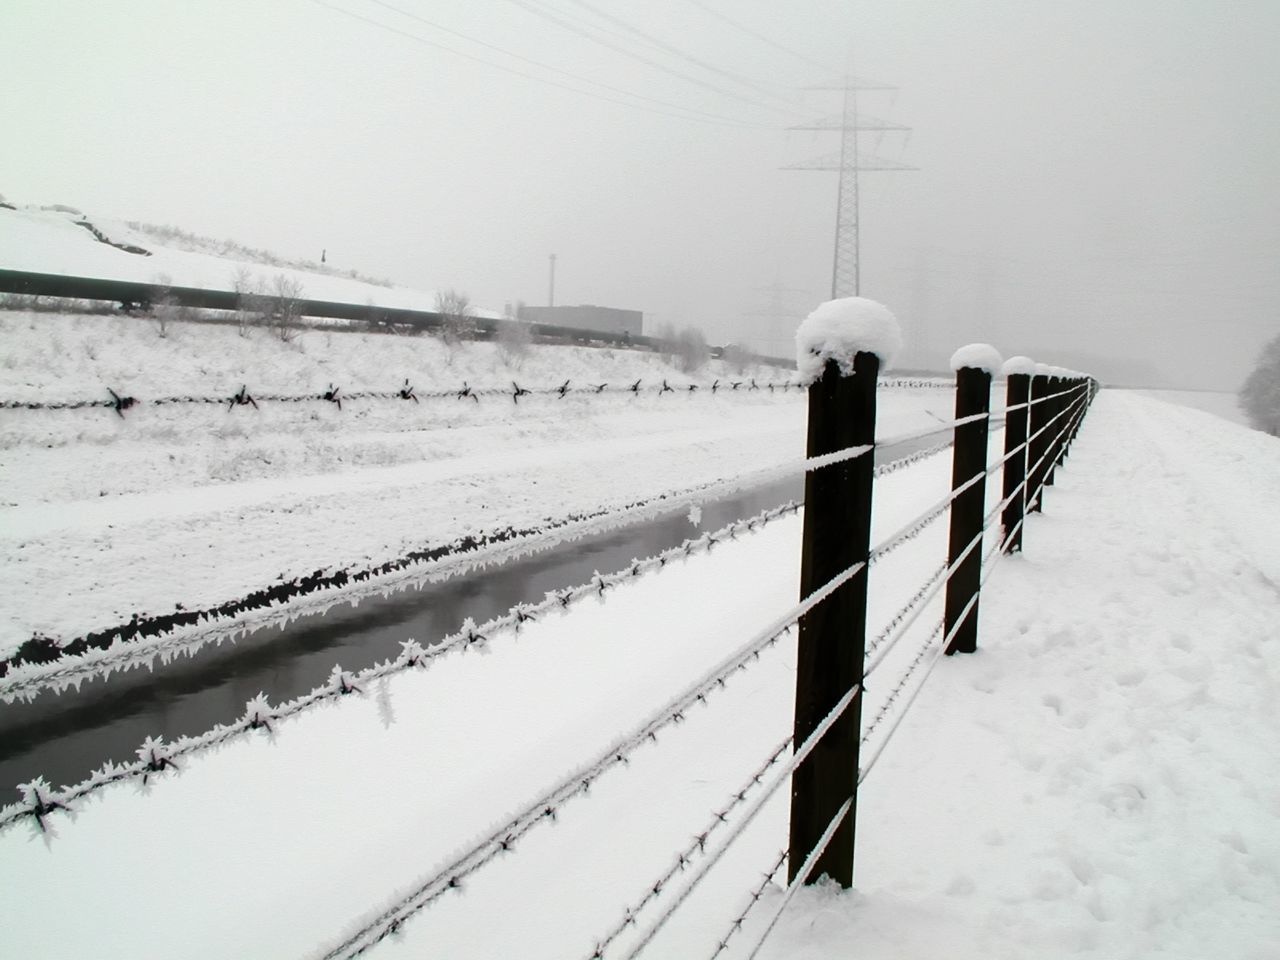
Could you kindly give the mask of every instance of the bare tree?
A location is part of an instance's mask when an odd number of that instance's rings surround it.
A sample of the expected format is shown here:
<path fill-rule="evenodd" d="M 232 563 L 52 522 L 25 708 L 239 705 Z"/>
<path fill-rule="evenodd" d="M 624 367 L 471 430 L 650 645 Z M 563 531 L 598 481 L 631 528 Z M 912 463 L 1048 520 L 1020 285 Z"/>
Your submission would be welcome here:
<path fill-rule="evenodd" d="M 461 341 L 475 335 L 475 321 L 469 298 L 466 294 L 451 289 L 443 292 L 437 292 L 435 300 L 436 311 L 440 316 L 441 322 L 440 337 L 450 349 L 450 356 Z"/>
<path fill-rule="evenodd" d="M 300 332 L 301 302 L 303 287 L 301 282 L 280 272 L 274 277 L 268 297 L 272 330 L 282 342 L 290 342 L 296 338 Z"/>
<path fill-rule="evenodd" d="M 268 299 L 263 292 L 261 282 L 247 266 L 240 266 L 233 275 L 233 289 L 237 296 L 237 304 L 235 314 L 239 334 L 243 337 L 247 336 L 250 328 L 255 324 L 265 322 L 270 312 L 270 305 Z"/>

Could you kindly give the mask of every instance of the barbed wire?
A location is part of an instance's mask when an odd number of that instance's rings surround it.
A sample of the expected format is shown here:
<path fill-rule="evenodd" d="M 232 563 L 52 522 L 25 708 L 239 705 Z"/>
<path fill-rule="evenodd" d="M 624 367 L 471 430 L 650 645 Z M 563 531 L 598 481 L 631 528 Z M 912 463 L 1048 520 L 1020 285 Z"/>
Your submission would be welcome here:
<path fill-rule="evenodd" d="M 709 960 L 716 960 L 728 947 L 733 935 L 741 930 L 747 917 L 763 896 L 765 891 L 773 881 L 774 877 L 788 859 L 788 851 L 782 849 L 774 859 L 771 869 L 763 873 L 761 882 L 750 892 L 747 904 L 740 914 L 731 922 L 724 936 L 720 938 Z"/>
<path fill-rule="evenodd" d="M 625 761 L 628 754 L 645 742 L 656 741 L 656 732 L 684 719 L 686 709 L 705 700 L 709 692 L 725 686 L 725 681 L 794 629 L 799 619 L 866 567 L 859 562 L 844 570 L 759 632 L 628 736 L 614 743 L 594 761 L 580 768 L 506 824 L 421 882 L 397 901 L 362 923 L 340 943 L 319 956 L 326 960 L 358 956 L 399 928 L 400 924 L 450 890 L 458 887 L 465 878 L 505 852 L 537 823 L 554 816 L 562 803 L 585 792 L 600 774 Z M 850 691 L 786 764 L 763 794 L 731 828 L 729 839 L 696 870 L 692 882 L 695 886 L 783 781 L 849 705 L 859 688 Z M 669 912 L 660 919 L 657 926 L 664 924 Z M 675 902 L 682 902 L 689 888 Z"/>
<path fill-rule="evenodd" d="M 990 412 L 982 412 L 955 419 L 944 421 L 935 426 L 909 431 L 877 441 L 878 448 L 887 449 L 904 443 L 916 441 L 952 431 L 958 427 L 989 418 Z"/>
<path fill-rule="evenodd" d="M 831 819 L 814 847 L 807 855 L 799 870 L 785 891 L 769 922 L 748 955 L 747 960 L 754 960 L 783 913 L 797 891 L 804 883 L 814 865 L 828 847 L 840 825 L 849 814 L 853 806 L 855 797 L 851 796 L 844 802 Z"/>
<path fill-rule="evenodd" d="M 932 640 L 942 633 L 945 621 L 941 619 L 929 633 L 925 641 L 871 722 L 863 732 L 860 742 L 864 746 L 888 714 L 912 675 L 919 667 L 932 647 L 935 652 L 922 677 L 895 718 L 873 754 L 859 772 L 858 783 L 862 783 L 869 774 L 936 665 L 943 657 L 949 644 L 979 600 L 980 592 L 1003 555 L 995 550 L 988 552 L 987 561 L 994 555 L 997 563 L 987 563 L 981 574 L 978 591 L 971 596 L 940 644 L 935 647 Z"/>
<path fill-rule="evenodd" d="M 933 657 L 916 687 L 912 691 L 865 767 L 859 773 L 860 784 L 877 760 L 952 639 L 978 601 L 979 593 L 975 593 L 967 602 L 951 630 L 943 634 L 945 621 L 939 621 L 895 685 L 861 737 L 864 745 L 892 713 L 893 708 L 931 652 Z M 837 813 L 789 886 L 772 918 L 749 955 L 749 960 L 755 957 L 792 897 L 828 845 L 852 804 L 851 797 Z M 985 524 L 950 565 L 943 565 L 931 575 L 903 609 L 896 614 L 887 630 L 891 631 L 910 615 L 913 621 L 923 609 L 923 596 L 937 594 L 948 571 L 953 571 L 982 541 L 989 526 Z M 689 882 L 685 889 L 626 957 L 631 960 L 650 943 L 667 918 L 676 910 L 718 858 L 738 836 L 753 816 L 750 811 L 717 852 Z M 748 912 L 762 894 L 781 863 L 779 858 L 773 870 L 754 894 L 745 911 L 734 920 L 728 933 L 718 943 L 712 957 L 717 957 L 727 948 L 728 940 L 742 925 Z M 907 525 L 902 532 L 889 538 L 873 553 L 882 556 L 930 520 L 936 509 L 925 512 L 922 518 Z M 952 491 L 945 501 L 945 505 L 985 476 L 990 471 L 983 471 Z M 982 562 L 985 569 L 980 583 L 984 583 L 994 565 L 990 562 L 994 551 L 988 551 Z M 757 800 L 753 812 L 759 809 L 768 795 Z M 850 692 L 848 702 L 859 689 Z M 879 644 L 873 643 L 872 654 Z M 941 635 L 941 643 L 934 642 Z"/>
<path fill-rule="evenodd" d="M 651 941 L 754 819 L 783 784 L 789 782 L 792 773 L 816 747 L 827 732 L 843 715 L 863 689 L 858 685 L 849 690 L 835 705 L 804 741 L 795 750 L 792 756 L 775 774 L 774 778 L 733 825 L 719 847 L 702 861 L 690 876 L 685 886 L 668 904 L 663 912 L 631 947 L 623 960 L 634 960 Z"/>
<path fill-rule="evenodd" d="M 986 471 L 988 475 L 992 474 L 1020 452 L 1030 447 L 1031 443 L 1064 416 L 1068 416 L 1068 424 L 1055 435 L 1053 441 L 1049 444 L 1050 448 L 1064 435 L 1067 428 L 1075 418 L 1074 411 L 1083 403 L 1084 397 L 1079 397 L 1074 400 L 1066 407 L 1050 419 L 1032 434 L 1019 444 L 988 465 Z"/>
<path fill-rule="evenodd" d="M 921 644 L 912 660 L 908 662 L 902 674 L 881 703 L 880 707 L 864 729 L 859 742 L 864 746 L 888 716 L 897 700 L 902 694 L 920 664 L 931 649 L 945 649 L 945 644 L 938 648 L 934 642 L 943 632 L 944 622 L 941 617 L 926 636 L 926 640 Z"/>
<path fill-rule="evenodd" d="M 865 648 L 863 677 L 870 674 L 917 618 L 920 611 L 940 590 L 945 577 L 955 568 L 953 564 L 950 568 L 945 562 L 940 564 L 913 595 L 895 613 L 876 636 Z M 972 548 L 972 542 L 961 555 L 962 559 Z"/>
<path fill-rule="evenodd" d="M 918 536 L 945 513 L 954 500 L 984 477 L 984 473 L 978 473 L 951 491 L 942 499 L 906 524 L 870 550 L 868 563 L 872 565 L 902 545 Z"/>
<path fill-rule="evenodd" d="M 666 394 L 747 394 L 752 392 L 785 393 L 806 390 L 805 384 L 791 380 L 757 382 L 755 378 L 716 378 L 710 383 L 687 382 L 673 386 L 665 379 L 646 382 L 643 378 L 630 384 L 590 383 L 575 386 L 570 379 L 551 387 L 526 387 L 513 380 L 511 388 L 494 386 L 473 387 L 465 380 L 460 387 L 417 392 L 407 377 L 403 386 L 392 390 L 369 389 L 347 392 L 331 383 L 326 390 L 297 394 L 271 393 L 250 393 L 245 384 L 233 395 L 205 395 L 183 394 L 144 398 L 118 395 L 108 387 L 113 399 L 57 401 L 25 400 L 0 400 L 0 409 L 23 410 L 73 410 L 93 408 L 113 409 L 118 413 L 136 406 L 216 405 L 257 407 L 259 402 L 284 403 L 329 402 L 341 409 L 341 401 L 366 401 L 469 399 L 478 403 L 481 398 L 509 397 L 517 405 L 521 397 L 539 395 L 562 399 L 569 395 L 584 396 L 662 396 Z"/>
<path fill-rule="evenodd" d="M 942 453 L 954 445 L 954 440 L 948 440 L 939 444 L 878 465 L 874 468 L 874 476 L 878 478 L 886 476 Z"/>
<path fill-rule="evenodd" d="M 198 753 L 260 728 L 267 727 L 331 701 L 344 694 L 388 676 L 429 665 L 433 661 L 451 653 L 484 648 L 497 633 L 510 630 L 518 634 L 523 625 L 553 611 L 565 609 L 589 597 L 600 597 L 606 590 L 661 569 L 671 562 L 708 551 L 718 544 L 756 530 L 799 510 L 799 503 L 791 502 L 725 526 L 644 560 L 633 560 L 630 565 L 610 575 L 595 574 L 590 580 L 575 587 L 549 592 L 544 600 L 536 604 L 517 604 L 506 613 L 477 626 L 469 617 L 460 629 L 425 648 L 413 639 L 402 642 L 402 651 L 395 659 L 383 661 L 354 674 L 339 671 L 341 683 L 331 676 L 328 682 L 303 695 L 272 708 L 261 694 L 248 703 L 244 717 L 230 723 L 217 725 L 203 734 L 181 738 L 161 749 L 171 759 Z M 117 764 L 109 762 L 79 783 L 48 795 L 66 806 L 113 783 L 140 777 L 147 771 L 141 763 Z M 34 813 L 30 803 L 22 802 L 0 807 L 0 830 Z"/>
<path fill-rule="evenodd" d="M 1075 392 L 1085 389 L 1090 385 L 1087 380 L 1069 388 L 1006 407 L 1002 410 L 1005 414 L 1037 405 L 1061 397 L 1067 396 Z"/>
<path fill-rule="evenodd" d="M 878 386 L 891 389 L 903 388 L 912 389 L 924 388 L 929 389 L 955 389 L 955 380 L 946 378 L 922 378 L 891 377 L 878 380 Z"/>
<path fill-rule="evenodd" d="M 597 943 L 593 952 L 587 956 L 587 960 L 603 960 L 606 950 L 627 928 L 635 923 L 637 915 L 656 899 L 676 875 L 686 869 L 699 853 L 705 852 L 707 842 L 717 829 L 727 823 L 729 814 L 738 806 L 746 801 L 747 795 L 752 788 L 761 784 L 766 773 L 781 757 L 792 744 L 793 738 L 789 736 L 782 741 L 739 789 L 714 813 L 704 829 L 693 836 L 688 845 L 677 853 L 673 862 L 655 882 L 647 886 L 644 893 L 638 901 L 625 909 L 622 919 Z"/>

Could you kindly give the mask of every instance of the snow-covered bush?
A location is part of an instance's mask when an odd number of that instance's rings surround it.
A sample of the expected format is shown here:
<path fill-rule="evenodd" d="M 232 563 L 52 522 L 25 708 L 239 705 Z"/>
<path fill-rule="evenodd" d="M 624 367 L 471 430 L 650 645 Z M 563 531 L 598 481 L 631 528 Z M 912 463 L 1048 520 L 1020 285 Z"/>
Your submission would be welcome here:
<path fill-rule="evenodd" d="M 665 324 L 657 330 L 655 337 L 657 351 L 664 360 L 686 373 L 693 373 L 705 365 L 710 358 L 710 348 L 703 332 L 695 327 L 685 327 L 678 330 L 671 324 Z"/>
<path fill-rule="evenodd" d="M 519 370 L 529 353 L 532 340 L 532 333 L 529 324 L 513 319 L 505 319 L 498 322 L 496 340 L 499 353 L 504 363 L 511 369 Z"/>
<path fill-rule="evenodd" d="M 152 314 L 160 337 L 166 338 L 174 323 L 191 320 L 191 308 L 181 303 L 171 289 L 171 278 L 166 274 L 159 274 L 154 281 L 161 287 L 152 306 Z"/>
<path fill-rule="evenodd" d="M 1239 394 L 1238 403 L 1255 428 L 1275 436 L 1280 436 L 1280 334 L 1264 346 L 1256 367 L 1246 380 Z"/>

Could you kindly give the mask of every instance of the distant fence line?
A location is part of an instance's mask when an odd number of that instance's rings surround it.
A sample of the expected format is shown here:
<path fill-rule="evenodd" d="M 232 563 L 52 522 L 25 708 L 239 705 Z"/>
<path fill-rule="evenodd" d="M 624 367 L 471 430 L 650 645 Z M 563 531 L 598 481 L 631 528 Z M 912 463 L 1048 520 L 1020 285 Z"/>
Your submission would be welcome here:
<path fill-rule="evenodd" d="M 376 401 L 470 400 L 478 404 L 482 399 L 505 398 L 518 405 L 525 397 L 547 397 L 561 399 L 571 396 L 599 397 L 612 396 L 692 396 L 696 394 L 716 396 L 746 396 L 756 392 L 783 393 L 803 390 L 805 385 L 793 380 L 764 380 L 752 377 L 714 379 L 709 383 L 688 382 L 672 384 L 667 378 L 616 383 L 608 382 L 577 384 L 568 379 L 554 386 L 524 386 L 514 379 L 509 386 L 472 387 L 465 379 L 461 386 L 421 391 L 407 379 L 395 390 L 359 390 L 346 393 L 340 385 L 331 384 L 324 391 L 296 394 L 263 393 L 251 392 L 245 383 L 233 394 L 173 395 L 145 398 L 106 389 L 110 397 L 72 400 L 26 400 L 0 399 L 0 410 L 71 410 L 94 409 L 112 410 L 123 419 L 125 412 L 142 406 L 217 406 L 258 408 L 260 404 L 323 402 L 342 410 L 343 402 Z M 950 381 L 924 378 L 895 378 L 882 383 L 882 388 L 919 389 L 950 389 Z"/>

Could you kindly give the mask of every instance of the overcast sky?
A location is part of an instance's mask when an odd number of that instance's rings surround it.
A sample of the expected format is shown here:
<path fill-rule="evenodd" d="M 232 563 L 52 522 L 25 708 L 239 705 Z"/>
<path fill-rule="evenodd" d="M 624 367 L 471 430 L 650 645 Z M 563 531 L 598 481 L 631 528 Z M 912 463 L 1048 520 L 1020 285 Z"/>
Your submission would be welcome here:
<path fill-rule="evenodd" d="M 862 134 L 861 147 L 920 169 L 863 176 L 863 294 L 884 301 L 903 321 L 911 362 L 939 362 L 968 340 L 989 339 L 1003 352 L 1130 377 L 1234 390 L 1280 321 L 1280 0 L 867 0 L 644 0 L 2 0 L 0 25 L 0 192 L 16 203 L 70 203 L 96 215 L 165 223 L 298 256 L 319 257 L 416 286 L 460 288 L 484 306 L 547 302 L 547 254 L 557 253 L 557 303 L 594 303 L 644 310 L 647 321 L 700 324 L 713 341 L 788 336 L 776 312 L 800 316 L 829 295 L 836 176 L 779 168 L 838 150 L 838 135 L 785 129 L 838 110 L 839 93 L 803 89 L 839 78 L 853 52 L 858 73 L 899 87 L 860 95 L 859 109 L 912 126 L 911 136 Z"/>

